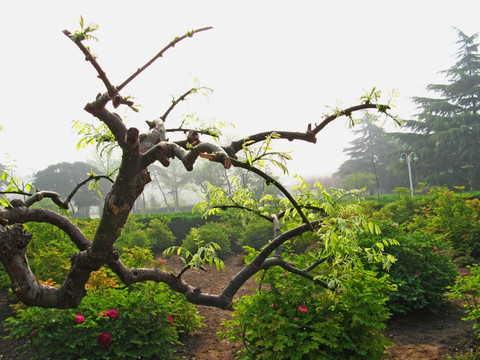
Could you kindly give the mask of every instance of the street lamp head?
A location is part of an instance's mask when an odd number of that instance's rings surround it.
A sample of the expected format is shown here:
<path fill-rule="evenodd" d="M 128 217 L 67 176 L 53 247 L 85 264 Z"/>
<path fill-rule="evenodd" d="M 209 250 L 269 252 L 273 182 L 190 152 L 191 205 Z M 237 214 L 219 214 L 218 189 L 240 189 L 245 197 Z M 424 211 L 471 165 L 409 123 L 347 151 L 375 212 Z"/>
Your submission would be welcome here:
<path fill-rule="evenodd" d="M 404 153 L 402 153 L 399 159 L 399 161 L 405 161 L 406 154 Z"/>
<path fill-rule="evenodd" d="M 415 154 L 413 159 L 414 161 L 418 161 L 419 159 L 417 155 Z"/>

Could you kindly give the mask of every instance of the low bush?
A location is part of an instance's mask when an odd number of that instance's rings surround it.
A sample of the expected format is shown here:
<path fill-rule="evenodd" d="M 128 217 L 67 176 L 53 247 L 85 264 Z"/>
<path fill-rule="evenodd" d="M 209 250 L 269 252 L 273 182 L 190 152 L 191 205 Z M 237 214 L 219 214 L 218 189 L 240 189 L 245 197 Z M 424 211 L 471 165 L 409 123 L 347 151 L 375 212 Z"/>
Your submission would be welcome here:
<path fill-rule="evenodd" d="M 255 218 L 254 220 L 250 220 L 248 224 L 244 228 L 242 233 L 240 237 L 240 242 L 243 246 L 247 246 L 259 250 L 268 244 L 274 237 L 274 229 L 272 223 L 262 218 Z"/>
<path fill-rule="evenodd" d="M 235 304 L 235 311 L 230 319 L 223 324 L 226 329 L 222 336 L 236 342 L 243 342 L 246 347 L 239 352 L 239 359 L 336 359 L 381 359 L 386 357 L 385 351 L 389 342 L 382 333 L 389 315 L 386 305 L 390 292 L 395 288 L 389 283 L 387 275 L 378 278 L 372 272 L 358 268 L 352 269 L 343 276 L 342 285 L 333 291 L 324 289 L 311 281 L 289 273 L 280 268 L 272 268 L 257 277 L 260 287 L 259 291 L 255 294 L 244 297 Z M 291 260 L 300 268 L 306 265 L 305 256 L 291 255 Z M 328 266 L 324 266 L 319 271 L 328 271 Z"/>
<path fill-rule="evenodd" d="M 183 296 L 168 290 L 165 284 L 146 283 L 127 289 L 118 289 L 104 288 L 100 290 L 90 290 L 77 309 L 60 310 L 35 307 L 21 307 L 16 310 L 15 316 L 6 319 L 4 326 L 8 332 L 7 338 L 30 340 L 25 342 L 24 349 L 32 354 L 35 359 L 48 359 L 52 357 L 62 359 L 166 359 L 173 358 L 174 349 L 173 345 L 179 343 L 179 339 L 199 326 L 200 320 L 193 305 L 187 303 Z"/>
<path fill-rule="evenodd" d="M 388 305 L 393 313 L 402 314 L 424 309 L 435 311 L 444 303 L 446 288 L 454 283 L 457 275 L 454 264 L 448 254 L 448 245 L 437 240 L 433 236 L 418 232 L 406 234 L 400 229 L 396 223 L 384 222 L 379 224 L 382 229 L 382 234 L 398 241 L 399 246 L 389 246 L 384 250 L 397 258 L 388 271 L 377 266 L 371 268 L 378 272 L 380 276 L 387 273 L 390 275 L 390 281 L 397 285 L 397 291 L 391 294 Z M 381 236 L 370 236 L 361 239 L 361 245 L 368 248 L 379 241 Z"/>
<path fill-rule="evenodd" d="M 474 266 L 469 266 L 470 274 L 458 279 L 456 283 L 449 288 L 450 292 L 448 296 L 451 298 L 461 300 L 464 304 L 465 311 L 467 315 L 463 320 L 468 321 L 474 321 L 473 327 L 475 330 L 477 336 L 480 340 L 480 265 L 476 265 Z"/>
<path fill-rule="evenodd" d="M 201 243 L 205 245 L 211 242 L 215 243 L 221 248 L 217 251 L 217 255 L 222 258 L 231 253 L 231 245 L 230 241 L 231 229 L 229 225 L 225 223 L 208 222 L 208 223 L 196 228 L 187 235 L 183 241 L 182 247 L 195 255 L 199 247 L 198 244 Z"/>
<path fill-rule="evenodd" d="M 168 220 L 152 219 L 149 223 L 147 228 L 146 233 L 150 241 L 152 247 L 152 251 L 156 254 L 160 253 L 169 247 L 173 246 L 175 243 L 175 237 L 170 229 L 168 224 Z"/>

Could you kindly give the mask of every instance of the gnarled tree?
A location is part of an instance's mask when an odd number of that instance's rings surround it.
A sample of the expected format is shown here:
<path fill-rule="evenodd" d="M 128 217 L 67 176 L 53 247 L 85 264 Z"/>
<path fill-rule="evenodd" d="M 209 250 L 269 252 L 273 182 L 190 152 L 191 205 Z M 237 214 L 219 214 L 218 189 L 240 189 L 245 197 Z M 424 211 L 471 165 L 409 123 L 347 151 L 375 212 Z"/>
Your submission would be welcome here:
<path fill-rule="evenodd" d="M 309 208 L 312 204 L 298 202 L 279 182 L 256 167 L 256 161 L 264 161 L 271 153 L 265 150 L 258 158 L 251 157 L 243 161 L 239 160 L 238 153 L 258 143 L 266 142 L 270 144 L 282 140 L 316 142 L 317 136 L 329 123 L 342 116 L 352 117 L 352 113 L 362 110 L 373 109 L 386 114 L 389 108 L 388 104 L 378 104 L 379 93 L 374 92 L 361 98 L 359 104 L 345 109 L 339 109 L 316 124 L 305 124 L 305 130 L 296 132 L 275 130 L 256 133 L 223 146 L 201 140 L 202 131 L 179 129 L 185 133 L 185 140 L 171 141 L 167 138 L 165 127 L 170 112 L 178 103 L 198 89 L 193 89 L 172 102 L 171 107 L 158 119 L 148 122 L 149 130 L 143 134 L 135 127 L 128 127 L 120 116 L 108 108 L 126 106 L 135 109 L 135 104 L 127 97 L 122 96 L 122 90 L 153 63 L 180 42 L 210 29 L 209 27 L 193 30 L 173 40 L 148 62 L 118 86 L 113 85 L 100 65 L 84 44 L 95 27 L 84 27 L 82 22 L 82 29 L 73 33 L 65 30 L 63 34 L 79 48 L 87 60 L 95 69 L 106 90 L 85 106 L 85 111 L 97 118 L 105 134 L 92 136 L 97 141 L 111 141 L 121 149 L 122 159 L 117 176 L 105 198 L 100 221 L 93 238 L 89 239 L 82 232 L 68 217 L 56 212 L 31 206 L 44 198 L 51 198 L 60 208 L 67 208 L 78 187 L 64 200 L 52 191 L 20 192 L 27 200 L 15 200 L 0 210 L 0 258 L 11 279 L 13 291 L 23 303 L 33 306 L 64 308 L 77 307 L 86 293 L 85 286 L 92 272 L 106 264 L 127 285 L 148 280 L 166 283 L 175 291 L 182 293 L 191 303 L 231 309 L 233 297 L 245 281 L 260 270 L 273 266 L 282 266 L 285 270 L 311 279 L 321 286 L 329 286 L 308 273 L 326 259 L 320 259 L 304 270 L 282 259 L 280 248 L 284 242 L 307 231 L 317 231 L 321 222 L 322 211 L 311 212 L 316 216 L 307 217 L 302 207 Z M 183 271 L 177 274 L 172 272 L 149 268 L 127 268 L 120 260 L 114 246 L 131 211 L 135 201 L 142 193 L 146 184 L 150 182 L 149 166 L 157 162 L 167 168 L 172 158 L 178 158 L 188 171 L 192 171 L 199 156 L 221 164 L 224 168 L 239 167 L 258 175 L 283 193 L 302 223 L 283 233 L 279 232 L 278 220 L 284 214 L 273 214 L 267 217 L 277 230 L 274 239 L 248 264 L 229 283 L 220 294 L 205 293 L 182 279 Z M 58 287 L 44 285 L 37 281 L 29 266 L 25 251 L 33 235 L 28 233 L 22 225 L 30 222 L 38 222 L 51 224 L 65 232 L 79 250 L 71 256 L 71 267 L 63 283 Z M 93 173 L 89 178 L 79 184 L 98 179 Z"/>

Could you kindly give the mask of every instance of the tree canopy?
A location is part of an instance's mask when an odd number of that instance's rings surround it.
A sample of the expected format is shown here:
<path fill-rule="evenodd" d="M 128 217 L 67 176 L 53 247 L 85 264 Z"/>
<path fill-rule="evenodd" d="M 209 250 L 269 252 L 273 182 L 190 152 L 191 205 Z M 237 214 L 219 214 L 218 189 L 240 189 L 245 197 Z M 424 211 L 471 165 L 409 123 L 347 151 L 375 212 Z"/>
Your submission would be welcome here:
<path fill-rule="evenodd" d="M 61 195 L 65 199 L 75 187 L 83 180 L 91 174 L 98 173 L 98 170 L 86 163 L 80 162 L 70 163 L 64 162 L 48 166 L 46 169 L 36 172 L 32 182 L 35 187 L 39 189 L 47 189 L 55 192 Z M 77 208 L 82 208 L 87 209 L 91 206 L 99 205 L 102 197 L 95 191 L 91 191 L 86 187 L 80 187 L 72 200 L 72 204 Z M 88 210 L 82 213 L 84 217 L 88 217 Z M 106 186 L 102 186 L 102 190 L 106 190 Z"/>

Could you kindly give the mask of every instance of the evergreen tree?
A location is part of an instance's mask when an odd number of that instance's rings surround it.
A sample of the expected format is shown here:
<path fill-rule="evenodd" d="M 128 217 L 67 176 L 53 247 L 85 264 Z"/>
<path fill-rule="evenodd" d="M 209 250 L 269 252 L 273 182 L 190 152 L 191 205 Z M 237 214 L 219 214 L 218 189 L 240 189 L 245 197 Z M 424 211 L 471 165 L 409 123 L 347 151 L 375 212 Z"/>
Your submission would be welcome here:
<path fill-rule="evenodd" d="M 386 133 L 384 129 L 376 124 L 377 118 L 370 115 L 362 120 L 362 126 L 352 132 L 357 136 L 354 140 L 350 142 L 351 146 L 344 149 L 345 153 L 351 158 L 341 164 L 335 175 L 339 176 L 344 179 L 349 178 L 349 184 L 355 179 L 355 175 L 362 174 L 362 177 L 369 173 L 374 182 L 371 187 L 378 193 L 391 191 L 396 185 L 396 180 L 388 170 L 388 166 L 391 161 L 393 156 L 397 159 L 398 144 Z"/>
<path fill-rule="evenodd" d="M 449 84 L 429 84 L 426 89 L 437 94 L 439 98 L 417 97 L 412 99 L 422 111 L 417 115 L 417 119 L 405 121 L 405 128 L 411 132 L 394 134 L 405 146 L 404 151 L 415 151 L 421 160 L 417 165 L 418 177 L 432 185 L 464 185 L 471 189 L 480 187 L 480 116 L 479 112 L 480 80 L 480 55 L 478 51 L 479 44 L 475 42 L 478 33 L 469 37 L 457 28 L 459 49 L 456 55 L 457 62 L 449 69 L 444 71 Z"/>

